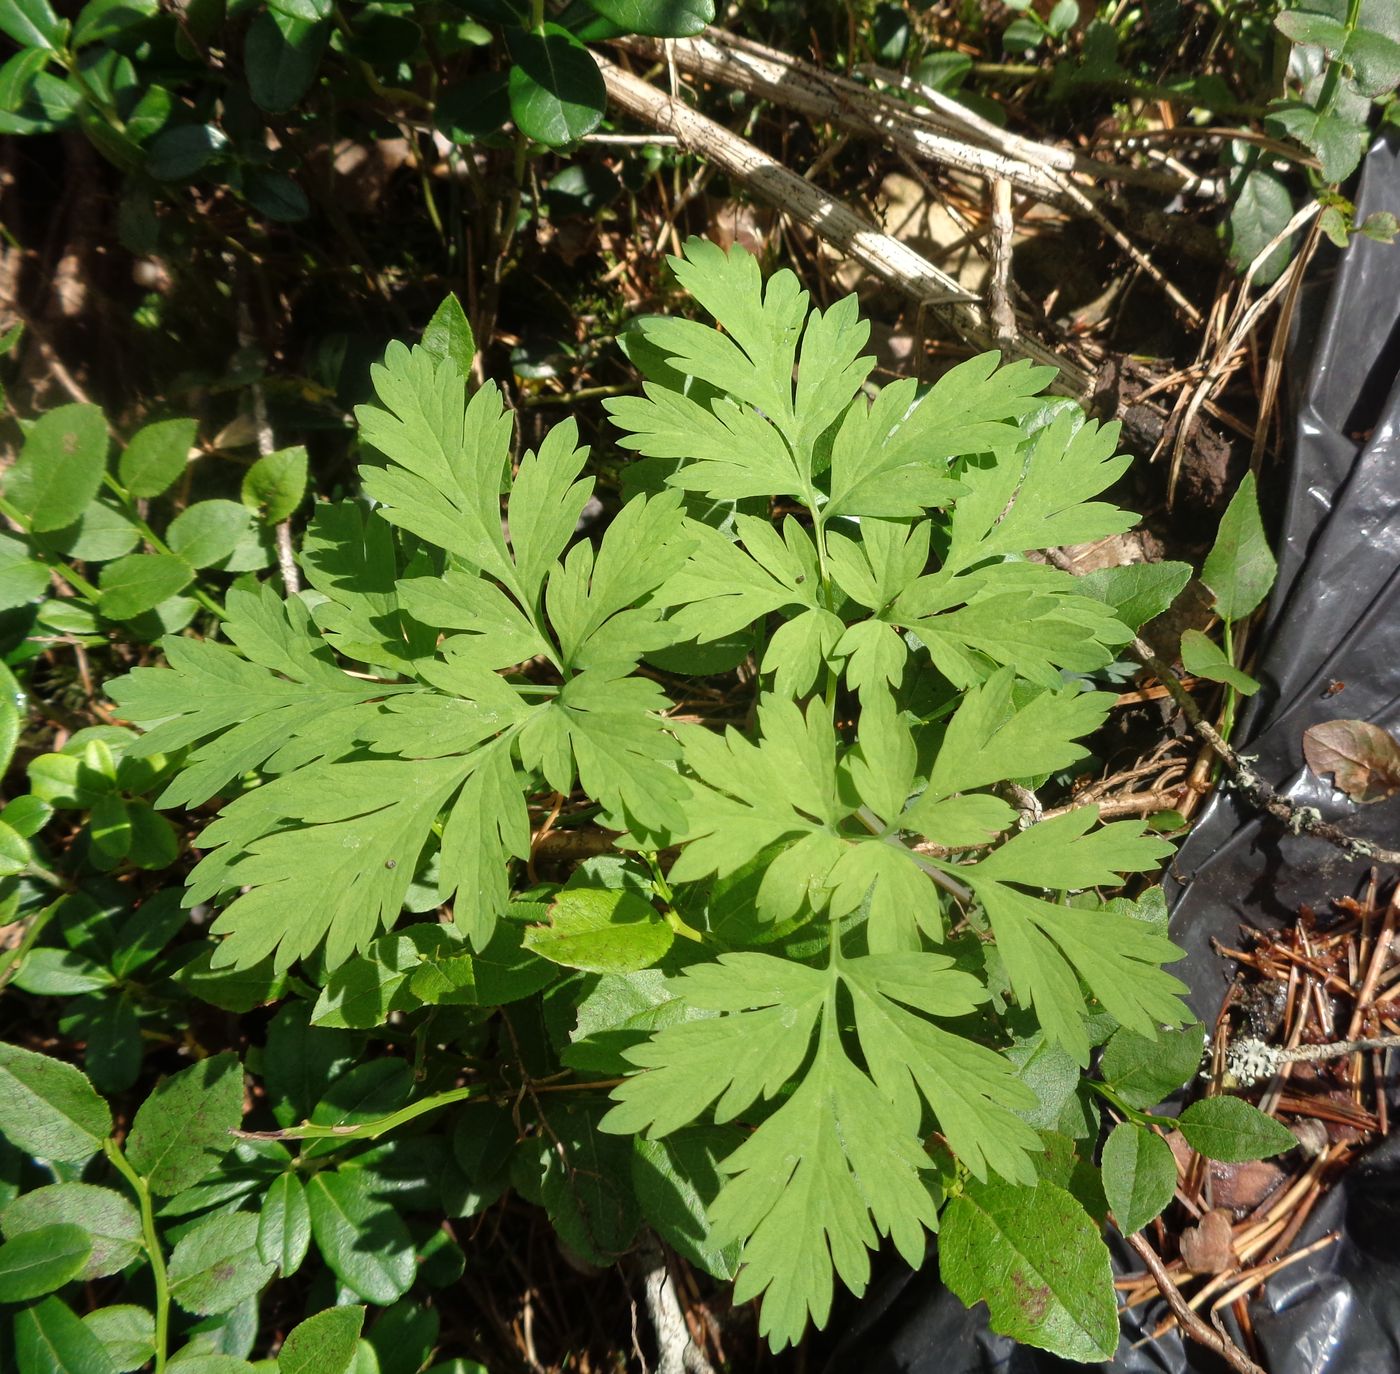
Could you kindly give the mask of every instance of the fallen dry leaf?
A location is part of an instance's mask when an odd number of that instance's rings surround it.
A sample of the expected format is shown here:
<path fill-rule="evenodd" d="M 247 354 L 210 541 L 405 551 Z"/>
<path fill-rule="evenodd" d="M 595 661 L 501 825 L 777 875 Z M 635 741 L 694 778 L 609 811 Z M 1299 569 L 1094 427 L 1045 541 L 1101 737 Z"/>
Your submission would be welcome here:
<path fill-rule="evenodd" d="M 1260 1160 L 1237 1164 L 1212 1164 L 1210 1172 L 1211 1186 L 1210 1197 L 1217 1206 L 1238 1213 L 1251 1211 L 1279 1187 L 1288 1176 L 1284 1169 L 1269 1160 Z"/>
<path fill-rule="evenodd" d="M 1320 777 L 1331 773 L 1336 788 L 1361 805 L 1386 799 L 1400 789 L 1400 742 L 1379 726 L 1361 720 L 1333 720 L 1310 727 L 1303 734 L 1304 754 L 1309 768 Z"/>
<path fill-rule="evenodd" d="M 1238 1263 L 1232 1244 L 1232 1224 L 1228 1213 L 1218 1208 L 1205 1213 L 1198 1224 L 1185 1230 L 1180 1237 L 1180 1252 L 1183 1263 L 1190 1272 L 1202 1274 L 1223 1272 Z"/>

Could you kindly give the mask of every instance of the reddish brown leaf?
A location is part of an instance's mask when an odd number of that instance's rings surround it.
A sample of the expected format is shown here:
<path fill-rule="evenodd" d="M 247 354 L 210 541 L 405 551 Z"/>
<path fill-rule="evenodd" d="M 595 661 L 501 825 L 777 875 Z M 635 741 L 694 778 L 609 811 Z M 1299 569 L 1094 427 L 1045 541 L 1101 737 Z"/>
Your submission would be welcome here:
<path fill-rule="evenodd" d="M 1303 742 L 1305 758 L 1310 769 L 1319 776 L 1332 774 L 1336 788 L 1361 805 L 1383 800 L 1400 790 L 1400 742 L 1379 726 L 1361 720 L 1335 720 L 1312 726 L 1304 732 Z"/>

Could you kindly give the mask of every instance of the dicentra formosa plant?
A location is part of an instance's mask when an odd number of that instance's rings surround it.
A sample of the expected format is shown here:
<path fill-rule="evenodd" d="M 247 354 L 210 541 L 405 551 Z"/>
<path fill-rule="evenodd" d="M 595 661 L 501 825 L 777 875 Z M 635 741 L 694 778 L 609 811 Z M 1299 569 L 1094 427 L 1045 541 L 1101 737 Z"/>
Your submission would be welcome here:
<path fill-rule="evenodd" d="M 1095 1225 L 1047 1164 L 1036 1091 L 1004 1052 L 1013 1030 L 1079 1071 L 1114 1023 L 1146 1037 L 1190 1019 L 1165 964 L 1180 956 L 1147 906 L 1100 902 L 1089 890 L 1156 867 L 1169 847 L 1137 821 L 1100 825 L 1090 805 L 1022 829 L 999 784 L 1039 782 L 1075 764 L 1113 699 L 1076 678 L 1109 664 L 1132 630 L 1066 574 L 1022 555 L 1128 529 L 1132 516 L 1095 498 L 1124 470 L 1115 431 L 1041 395 L 1049 370 L 984 355 L 956 367 L 922 396 L 912 380 L 868 391 L 872 363 L 854 297 L 817 311 L 785 270 L 763 283 L 753 258 L 696 241 L 674 265 L 679 281 L 723 329 L 677 318 L 643 320 L 631 351 L 649 380 L 609 409 L 646 479 L 596 542 L 575 532 L 592 487 L 571 420 L 513 464 L 511 418 L 490 383 L 470 395 L 460 360 L 395 342 L 373 376 L 379 403 L 358 410 L 362 441 L 383 458 L 361 469 L 372 510 L 350 502 L 320 508 L 302 552 L 312 591 L 283 600 L 270 585 L 228 595 L 227 644 L 169 637 L 164 668 L 138 669 L 112 687 L 122 715 L 144 727 L 146 752 L 190 751 L 160 804 L 186 808 L 229 797 L 204 837 L 186 901 L 218 903 L 216 966 L 342 964 L 400 918 L 411 883 L 429 881 L 471 945 L 483 948 L 523 887 L 536 816 L 581 793 L 650 881 L 537 913 L 525 945 L 574 968 L 605 941 L 613 971 L 664 961 L 673 1003 L 629 1058 L 642 1070 L 618 1087 L 606 1130 L 664 1136 L 708 1114 L 749 1127 L 708 1210 L 716 1244 L 742 1244 L 738 1299 L 763 1294 L 762 1328 L 779 1347 L 828 1315 L 835 1276 L 860 1291 L 880 1235 L 915 1264 L 946 1206 L 945 1274 L 969 1300 L 981 1295 L 967 1273 L 998 1209 L 1035 1197 L 1052 1246 L 1089 1248 L 1071 1329 L 1031 1321 L 1029 1337 L 1082 1358 L 1106 1358 L 1116 1337 L 1109 1269 Z M 726 729 L 683 720 L 649 659 L 710 672 L 754 647 L 757 709 Z"/>

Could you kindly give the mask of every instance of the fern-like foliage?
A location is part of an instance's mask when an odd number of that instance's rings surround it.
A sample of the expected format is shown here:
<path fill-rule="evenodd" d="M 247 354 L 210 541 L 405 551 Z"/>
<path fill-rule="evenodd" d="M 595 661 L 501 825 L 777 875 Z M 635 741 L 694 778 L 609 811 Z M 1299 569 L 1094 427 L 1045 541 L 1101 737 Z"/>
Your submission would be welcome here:
<path fill-rule="evenodd" d="M 220 904 L 218 965 L 344 963 L 398 919 L 413 879 L 434 873 L 438 896 L 475 949 L 490 942 L 531 849 L 532 804 L 583 794 L 620 846 L 672 857 L 656 898 L 700 940 L 674 967 L 675 1017 L 630 1055 L 640 1072 L 618 1088 L 606 1130 L 663 1136 L 707 1115 L 751 1127 L 709 1209 L 718 1245 L 742 1245 L 741 1298 L 764 1294 L 763 1328 L 780 1348 L 828 1313 L 836 1277 L 859 1291 L 880 1235 L 916 1262 L 945 1197 L 965 1177 L 1034 1184 L 1041 1139 L 1020 1117 L 1036 1100 L 1002 1052 L 994 1010 L 1009 996 L 1075 1061 L 1088 1064 L 1091 1011 L 1148 1035 L 1188 1017 L 1164 964 L 1179 956 L 1158 925 L 1116 908 L 1055 899 L 1155 868 L 1168 848 L 1136 821 L 1100 826 L 1090 806 L 1020 832 L 999 784 L 1036 781 L 1076 763 L 1112 700 L 1070 678 L 1106 666 L 1131 633 L 1110 608 L 1025 552 L 1124 530 L 1132 517 L 1097 498 L 1124 470 L 1114 431 L 1041 396 L 1048 370 L 975 357 L 925 391 L 900 381 L 868 397 L 867 331 L 851 298 L 820 312 L 785 271 L 764 282 L 748 255 L 692 241 L 676 277 L 723 328 L 677 318 L 642 322 L 644 391 L 609 403 L 623 445 L 663 468 L 659 491 L 629 500 L 596 543 L 575 533 L 592 487 L 571 421 L 512 464 L 510 417 L 493 385 L 472 393 L 453 361 L 395 343 L 373 375 L 378 402 L 357 411 L 362 438 L 379 457 L 362 471 L 372 509 L 350 503 L 321 507 L 301 553 L 311 590 L 283 601 L 269 586 L 229 596 L 226 644 L 171 638 L 164 667 L 134 670 L 112 692 L 151 752 L 188 751 L 162 804 L 189 807 L 223 797 L 187 899 Z M 647 658 L 690 653 L 742 632 L 762 642 L 753 730 L 681 723 Z M 759 499 L 782 517 L 733 512 Z M 935 1133 L 946 1148 L 939 1166 L 924 1144 Z"/>

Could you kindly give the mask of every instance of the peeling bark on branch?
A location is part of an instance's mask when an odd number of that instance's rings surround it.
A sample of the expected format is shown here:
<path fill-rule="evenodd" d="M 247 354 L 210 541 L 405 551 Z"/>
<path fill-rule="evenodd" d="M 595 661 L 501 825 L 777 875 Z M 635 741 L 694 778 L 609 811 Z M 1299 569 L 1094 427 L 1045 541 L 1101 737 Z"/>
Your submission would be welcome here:
<path fill-rule="evenodd" d="M 979 298 L 967 294 L 956 281 L 911 248 L 872 226 L 855 212 L 735 133 L 595 53 L 612 104 L 655 130 L 675 136 L 682 147 L 706 156 L 759 197 L 787 214 L 903 292 L 916 303 L 931 308 L 963 339 L 979 350 L 997 349 L 996 333 Z M 1022 333 L 1003 348 L 1008 358 L 1026 358 L 1059 370 L 1050 390 L 1082 400 L 1092 390 L 1092 377 L 1083 367 Z"/>

